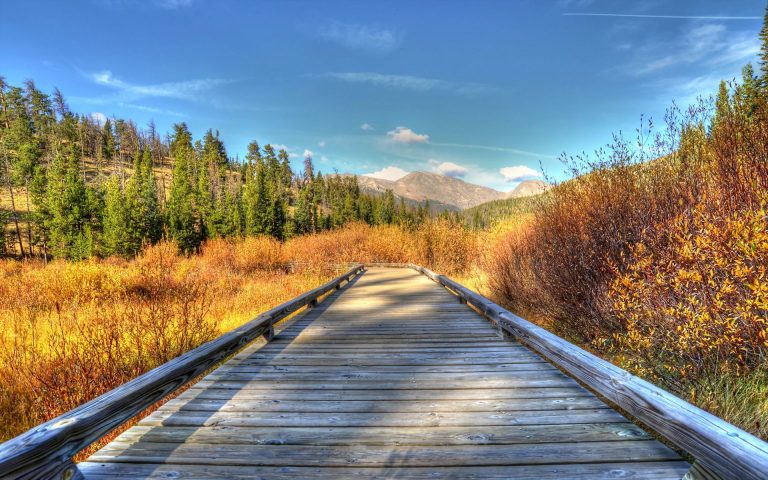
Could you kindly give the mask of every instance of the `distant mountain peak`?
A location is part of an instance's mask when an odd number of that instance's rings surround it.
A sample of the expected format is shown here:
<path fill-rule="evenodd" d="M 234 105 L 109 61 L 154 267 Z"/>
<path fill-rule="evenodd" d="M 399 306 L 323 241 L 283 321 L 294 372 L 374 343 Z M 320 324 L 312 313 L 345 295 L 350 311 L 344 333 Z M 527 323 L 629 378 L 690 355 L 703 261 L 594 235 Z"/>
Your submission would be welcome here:
<path fill-rule="evenodd" d="M 431 172 L 415 171 L 408 174 L 395 181 L 366 176 L 358 176 L 358 183 L 364 192 L 379 194 L 391 189 L 395 195 L 411 201 L 420 202 L 427 200 L 441 204 L 448 210 L 463 210 L 487 202 L 500 199 L 533 195 L 543 192 L 549 186 L 541 180 L 527 180 L 520 183 L 516 188 L 509 192 L 501 192 L 491 188 L 469 183 L 462 179 Z"/>

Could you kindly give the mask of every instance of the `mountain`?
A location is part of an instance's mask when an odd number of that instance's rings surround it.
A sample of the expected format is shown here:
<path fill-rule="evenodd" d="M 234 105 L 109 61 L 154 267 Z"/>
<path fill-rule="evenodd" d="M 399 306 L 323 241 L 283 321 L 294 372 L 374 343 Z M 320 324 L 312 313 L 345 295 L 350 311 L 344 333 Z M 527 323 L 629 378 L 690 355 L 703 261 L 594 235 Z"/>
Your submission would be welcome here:
<path fill-rule="evenodd" d="M 426 172 L 413 172 L 395 181 L 388 180 L 365 176 L 358 176 L 358 182 L 362 192 L 373 194 L 380 194 L 391 189 L 395 195 L 410 202 L 419 203 L 428 200 L 435 210 L 463 210 L 490 201 L 508 198 L 515 198 L 533 195 L 543 192 L 548 184 L 539 180 L 529 180 L 521 182 L 515 189 L 509 192 L 503 192 L 466 182 L 460 179 L 438 174 Z"/>
<path fill-rule="evenodd" d="M 505 198 L 517 198 L 535 195 L 545 192 L 550 186 L 549 184 L 541 180 L 524 180 L 511 191 L 505 194 Z"/>

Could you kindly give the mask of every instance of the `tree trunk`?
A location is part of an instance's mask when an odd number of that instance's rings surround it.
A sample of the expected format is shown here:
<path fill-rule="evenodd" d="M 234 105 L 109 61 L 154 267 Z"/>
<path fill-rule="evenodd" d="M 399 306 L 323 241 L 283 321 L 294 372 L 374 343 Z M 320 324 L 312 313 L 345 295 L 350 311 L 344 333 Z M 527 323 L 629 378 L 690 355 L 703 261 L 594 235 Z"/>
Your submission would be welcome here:
<path fill-rule="evenodd" d="M 25 255 L 20 227 L 19 228 L 18 213 L 15 204 L 15 199 L 10 176 L 11 176 L 10 166 L 7 155 L 4 155 L 6 175 L 5 176 L 6 183 L 10 196 L 11 204 L 18 242 L 21 256 L 24 257 Z"/>
<path fill-rule="evenodd" d="M 33 256 L 33 250 L 32 227 L 32 219 L 30 199 L 29 189 L 30 191 L 29 182 L 29 178 L 26 178 L 25 184 L 26 188 L 26 207 L 28 219 L 27 222 L 28 244 L 30 258 Z"/>

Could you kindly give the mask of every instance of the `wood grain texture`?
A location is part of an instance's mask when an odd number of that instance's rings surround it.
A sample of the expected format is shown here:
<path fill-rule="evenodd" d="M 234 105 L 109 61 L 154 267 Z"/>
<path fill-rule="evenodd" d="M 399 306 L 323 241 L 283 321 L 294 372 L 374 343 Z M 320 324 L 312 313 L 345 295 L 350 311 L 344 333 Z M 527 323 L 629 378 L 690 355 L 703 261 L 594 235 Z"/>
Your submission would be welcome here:
<path fill-rule="evenodd" d="M 317 288 L 265 312 L 246 324 L 173 360 L 154 369 L 119 387 L 65 414 L 0 445 L 0 478 L 51 478 L 62 477 L 71 458 L 81 450 L 187 383 L 261 335 L 270 333 L 275 323 L 326 294 L 362 271 L 362 266 L 356 266 L 344 274 Z"/>
<path fill-rule="evenodd" d="M 408 269 L 370 269 L 350 287 L 333 293 L 322 303 L 294 318 L 267 346 L 250 345 L 95 454 L 80 467 L 86 478 L 335 478 L 680 478 L 691 467 L 670 450 L 532 351 L 513 340 L 504 342 L 484 318 L 420 274 Z"/>

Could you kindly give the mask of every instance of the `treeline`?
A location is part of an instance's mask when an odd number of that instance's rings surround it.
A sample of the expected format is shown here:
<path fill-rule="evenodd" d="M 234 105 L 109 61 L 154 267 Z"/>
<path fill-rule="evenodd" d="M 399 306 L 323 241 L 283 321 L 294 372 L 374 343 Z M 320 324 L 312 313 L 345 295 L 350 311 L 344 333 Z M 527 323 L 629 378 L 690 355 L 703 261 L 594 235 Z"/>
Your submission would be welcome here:
<path fill-rule="evenodd" d="M 464 219 L 466 224 L 470 227 L 477 230 L 485 230 L 491 227 L 500 220 L 521 215 L 530 214 L 537 206 L 540 199 L 537 194 L 536 196 L 503 199 L 490 201 L 462 211 L 461 215 Z"/>
<path fill-rule="evenodd" d="M 196 251 L 207 238 L 265 235 L 280 239 L 335 228 L 357 220 L 373 225 L 386 224 L 417 225 L 430 214 L 428 206 L 408 206 L 389 192 L 375 196 L 361 194 L 356 177 L 315 172 L 311 157 L 305 158 L 302 172 L 292 172 L 287 151 L 251 142 L 244 162 L 230 158 L 218 133 L 208 130 L 202 139 L 195 140 L 184 122 L 173 126 L 173 131 L 162 139 L 152 122 L 143 130 L 130 120 L 110 119 L 101 122 L 89 116 L 72 113 L 58 88 L 50 95 L 40 91 L 30 79 L 20 86 L 9 85 L 0 76 L 0 175 L 8 208 L 0 210 L 0 253 L 78 259 L 94 256 L 134 256 L 144 245 L 156 243 L 162 238 L 174 239 L 185 253 Z"/>

